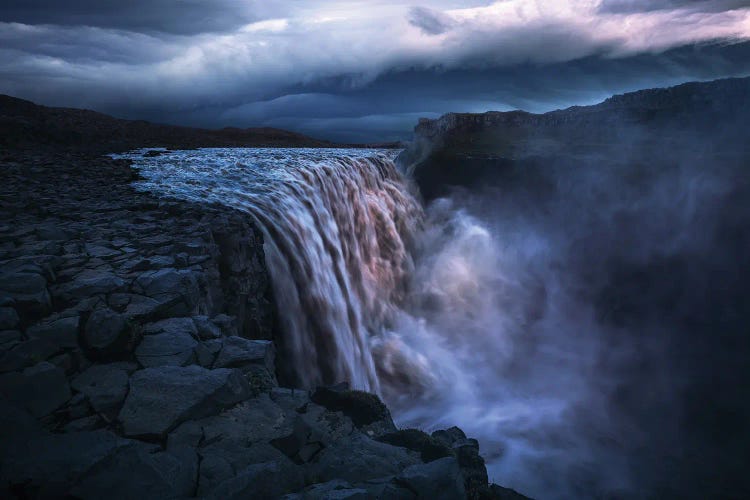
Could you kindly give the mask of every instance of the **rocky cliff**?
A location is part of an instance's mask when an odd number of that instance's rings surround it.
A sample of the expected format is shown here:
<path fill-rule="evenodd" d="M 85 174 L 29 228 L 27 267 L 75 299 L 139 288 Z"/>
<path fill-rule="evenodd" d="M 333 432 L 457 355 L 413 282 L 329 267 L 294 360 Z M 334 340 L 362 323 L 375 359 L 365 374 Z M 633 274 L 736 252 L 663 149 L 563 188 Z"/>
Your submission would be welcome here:
<path fill-rule="evenodd" d="M 468 186 L 480 184 L 514 166 L 537 165 L 553 157 L 555 161 L 577 161 L 583 158 L 606 158 L 608 162 L 615 158 L 669 154 L 726 155 L 745 155 L 748 150 L 747 118 L 750 114 L 750 78 L 735 78 L 708 82 L 693 82 L 669 88 L 645 90 L 612 97 L 597 105 L 572 107 L 543 114 L 534 114 L 525 112 L 449 113 L 435 120 L 421 119 L 414 130 L 414 140 L 399 158 L 401 164 L 412 169 L 424 195 L 429 199 L 441 193 L 449 186 Z"/>
<path fill-rule="evenodd" d="M 121 122 L 83 112 L 41 110 L 42 117 L 16 132 L 20 139 L 0 153 L 0 435 L 0 498 L 222 498 L 525 498 L 512 491 L 489 484 L 477 442 L 456 428 L 432 433 L 396 429 L 388 410 L 377 397 L 341 386 L 311 391 L 280 387 L 277 372 L 275 310 L 264 260 L 262 235 L 243 213 L 221 207 L 160 199 L 132 188 L 137 175 L 128 162 L 91 154 L 101 148 L 140 140 L 129 124 L 122 142 L 116 139 Z M 59 148 L 60 130 L 79 138 Z M 80 115 L 83 123 L 67 128 L 63 122 Z M 89 130 L 104 126 L 103 135 L 89 135 Z M 59 117 L 46 129 L 50 114 Z"/>

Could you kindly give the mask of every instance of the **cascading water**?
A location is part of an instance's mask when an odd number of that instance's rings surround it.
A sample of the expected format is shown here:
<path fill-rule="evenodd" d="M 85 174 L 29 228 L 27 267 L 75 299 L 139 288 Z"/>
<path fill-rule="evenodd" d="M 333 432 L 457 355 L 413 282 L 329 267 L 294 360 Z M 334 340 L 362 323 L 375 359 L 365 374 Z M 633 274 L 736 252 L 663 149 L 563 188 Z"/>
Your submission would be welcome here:
<path fill-rule="evenodd" d="M 393 161 L 393 152 L 364 153 L 360 151 L 276 150 L 220 150 L 167 154 L 143 168 L 144 187 L 171 195 L 201 201 L 217 202 L 246 211 L 258 222 L 265 235 L 265 251 L 283 331 L 282 347 L 287 362 L 282 364 L 287 380 L 304 387 L 347 381 L 358 389 L 380 392 L 379 373 L 372 349 L 400 314 L 399 305 L 403 304 L 413 266 L 409 249 L 424 217 L 421 206 L 407 188 Z"/>

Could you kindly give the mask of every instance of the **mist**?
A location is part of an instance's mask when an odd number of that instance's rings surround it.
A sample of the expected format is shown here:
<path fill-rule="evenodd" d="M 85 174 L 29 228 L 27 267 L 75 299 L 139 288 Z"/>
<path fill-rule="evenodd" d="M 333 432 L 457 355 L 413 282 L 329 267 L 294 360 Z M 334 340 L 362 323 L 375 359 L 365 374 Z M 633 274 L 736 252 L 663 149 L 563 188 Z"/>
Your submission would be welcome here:
<path fill-rule="evenodd" d="M 498 172 L 469 189 L 454 188 L 428 205 L 426 227 L 418 245 L 406 319 L 394 327 L 392 343 L 417 356 L 417 375 L 393 377 L 411 388 L 385 392 L 401 425 L 418 426 L 430 430 L 455 424 L 479 439 L 491 479 L 536 498 L 706 498 L 747 496 L 750 488 L 742 466 L 748 462 L 750 404 L 745 355 L 749 346 L 743 317 L 748 308 L 748 218 L 750 214 L 750 179 L 742 161 L 727 154 L 722 156 L 709 138 L 694 142 L 691 149 L 645 148 L 645 131 L 636 127 L 618 131 L 623 140 L 596 156 L 536 159 Z M 403 363 L 391 366 L 394 373 L 408 371 Z"/>

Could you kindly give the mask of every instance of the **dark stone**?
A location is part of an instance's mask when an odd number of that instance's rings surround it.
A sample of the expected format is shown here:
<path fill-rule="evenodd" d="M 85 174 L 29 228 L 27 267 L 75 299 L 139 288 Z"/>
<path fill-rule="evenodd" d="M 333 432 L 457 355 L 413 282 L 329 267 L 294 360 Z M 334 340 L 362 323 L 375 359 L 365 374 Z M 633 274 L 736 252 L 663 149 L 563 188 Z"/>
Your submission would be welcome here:
<path fill-rule="evenodd" d="M 479 500 L 531 500 L 531 498 L 521 494 L 512 489 L 503 487 L 496 484 L 492 484 L 480 493 Z"/>
<path fill-rule="evenodd" d="M 119 364 L 105 364 L 103 365 L 94 365 L 90 367 L 80 375 L 72 380 L 71 385 L 73 389 L 86 395 L 92 407 L 98 412 L 104 413 L 111 418 L 115 416 L 127 395 L 129 375 Z"/>
<path fill-rule="evenodd" d="M 17 327 L 20 321 L 20 319 L 17 313 L 14 308 L 8 307 L 0 307 L 0 330 L 11 330 Z"/>
<path fill-rule="evenodd" d="M 123 439 L 108 431 L 99 430 L 91 432 L 75 432 L 60 434 L 37 433 L 32 435 L 24 434 L 6 441 L 7 447 L 0 447 L 1 464 L 0 469 L 0 484 L 9 485 L 19 498 L 65 498 L 76 481 L 94 465 L 108 456 L 115 450 L 132 442 Z"/>
<path fill-rule="evenodd" d="M 419 453 L 424 462 L 430 462 L 442 458 L 455 455 L 450 448 L 428 434 L 418 429 L 404 429 L 377 437 L 376 440 L 396 446 L 404 447 Z M 484 484 L 488 484 L 486 480 Z"/>
<path fill-rule="evenodd" d="M 44 276 L 38 273 L 28 272 L 15 272 L 17 273 L 0 274 L 0 295 L 7 295 L 20 317 L 42 317 L 49 313 L 51 309 L 51 298 L 47 289 L 47 281 Z"/>
<path fill-rule="evenodd" d="M 60 350 L 59 346 L 45 339 L 34 339 L 20 343 L 4 353 L 0 357 L 0 372 L 16 371 L 48 359 Z"/>
<path fill-rule="evenodd" d="M 350 390 L 340 390 L 336 388 L 319 387 L 311 396 L 312 401 L 333 411 L 340 411 L 352 419 L 353 423 L 359 427 L 381 421 L 389 422 L 392 426 L 392 421 L 390 413 L 385 405 L 376 395 L 362 391 Z"/>
<path fill-rule="evenodd" d="M 55 289 L 54 295 L 59 297 L 63 300 L 71 303 L 97 295 L 105 294 L 121 290 L 125 284 L 124 280 L 108 271 L 93 269 L 86 269 L 74 277 L 72 281 Z"/>
<path fill-rule="evenodd" d="M 119 499 L 156 498 L 181 498 L 192 497 L 196 486 L 198 471 L 198 458 L 193 450 L 181 449 L 177 453 L 159 451 L 158 447 L 139 443 L 134 443 L 119 448 L 84 473 L 71 490 L 71 496 L 79 498 L 106 498 Z"/>
<path fill-rule="evenodd" d="M 274 347 L 272 342 L 264 340 L 251 340 L 236 336 L 233 336 L 223 339 L 222 349 L 219 353 L 214 366 L 218 368 L 225 367 L 242 367 L 253 364 L 266 368 L 270 374 L 274 374 Z"/>
<path fill-rule="evenodd" d="M 63 432 L 80 432 L 97 430 L 105 426 L 104 420 L 98 415 L 91 415 L 88 416 L 69 421 L 63 428 Z"/>
<path fill-rule="evenodd" d="M 67 317 L 48 322 L 35 325 L 29 328 L 26 333 L 30 337 L 43 339 L 62 348 L 73 348 L 78 346 L 79 318 L 76 314 L 76 316 Z"/>
<path fill-rule="evenodd" d="M 133 349 L 138 337 L 137 327 L 129 321 L 126 317 L 107 308 L 101 308 L 92 312 L 86 323 L 84 331 L 84 339 L 86 347 L 94 358 L 103 360 L 123 358 L 130 354 Z"/>
<path fill-rule="evenodd" d="M 186 333 L 193 337 L 198 337 L 198 331 L 194 322 L 190 317 L 181 317 L 177 318 L 173 317 L 145 325 L 143 329 L 144 334 L 171 333 Z"/>
<path fill-rule="evenodd" d="M 212 321 L 206 316 L 195 316 L 192 318 L 197 331 L 198 336 L 203 340 L 207 340 L 222 337 L 222 330 Z"/>
<path fill-rule="evenodd" d="M 293 428 L 291 433 L 285 436 L 271 440 L 270 443 L 297 464 L 302 464 L 310 461 L 324 446 L 321 442 L 321 438 L 307 422 L 303 418 L 297 417 L 294 422 Z"/>
<path fill-rule="evenodd" d="M 209 499 L 236 500 L 251 498 L 277 498 L 285 494 L 300 489 L 304 483 L 302 471 L 276 462 L 267 462 L 248 466 L 231 479 L 220 483 L 208 497 Z"/>
<path fill-rule="evenodd" d="M 71 397 L 70 388 L 63 370 L 47 362 L 43 362 L 26 369 L 21 373 L 15 372 L 0 376 L 0 393 L 10 401 L 27 410 L 36 417 L 42 417 L 49 414 L 67 402 Z"/>
<path fill-rule="evenodd" d="M 396 482 L 403 485 L 415 493 L 419 499 L 440 500 L 452 500 L 466 498 L 463 479 L 457 462 L 454 457 L 446 457 L 428 463 L 415 465 L 408 467 L 396 478 Z"/>
<path fill-rule="evenodd" d="M 145 335 L 135 350 L 135 354 L 138 361 L 145 367 L 166 366 L 184 366 L 192 363 L 195 359 L 195 349 L 199 343 L 188 333 L 177 331 L 167 331 L 167 332 L 151 335 Z"/>
<path fill-rule="evenodd" d="M 167 433 L 186 420 L 199 418 L 218 413 L 222 410 L 248 398 L 250 394 L 248 383 L 239 371 L 228 369 L 209 370 L 193 365 L 186 367 L 166 366 L 141 370 L 133 374 L 130 379 L 130 390 L 119 416 L 125 435 L 152 438 L 164 437 Z"/>
<path fill-rule="evenodd" d="M 0 332 L 0 349 L 6 349 L 6 346 L 2 345 L 8 343 L 20 340 L 21 336 L 20 331 L 14 330 L 4 330 Z"/>
<path fill-rule="evenodd" d="M 436 439 L 446 446 L 450 448 L 457 441 L 466 439 L 466 434 L 459 428 L 454 426 L 447 429 L 434 431 L 431 436 Z"/>
<path fill-rule="evenodd" d="M 319 481 L 323 482 L 335 479 L 340 479 L 348 481 L 353 484 L 382 477 L 396 475 L 409 466 L 421 463 L 420 459 L 412 452 L 402 448 L 375 441 L 360 432 L 354 432 L 331 443 L 317 455 L 310 466 L 312 472 Z"/>

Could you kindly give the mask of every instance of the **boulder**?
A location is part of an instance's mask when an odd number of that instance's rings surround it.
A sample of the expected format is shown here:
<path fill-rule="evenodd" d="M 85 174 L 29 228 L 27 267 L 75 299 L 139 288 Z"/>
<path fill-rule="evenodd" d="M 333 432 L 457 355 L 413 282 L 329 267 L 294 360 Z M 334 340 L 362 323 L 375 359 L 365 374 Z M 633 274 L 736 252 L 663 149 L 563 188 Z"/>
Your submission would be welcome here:
<path fill-rule="evenodd" d="M 71 316 L 35 325 L 29 328 L 26 333 L 30 337 L 43 339 L 61 348 L 74 348 L 78 346 L 79 316 Z"/>
<path fill-rule="evenodd" d="M 63 432 L 75 432 L 92 431 L 104 427 L 105 423 L 103 419 L 98 415 L 92 415 L 73 420 L 67 423 L 63 428 Z"/>
<path fill-rule="evenodd" d="M 184 366 L 192 363 L 195 359 L 195 349 L 198 343 L 190 334 L 182 331 L 168 331 L 163 333 L 152 335 L 145 335 L 135 350 L 135 354 L 138 361 L 145 367 L 166 366 Z"/>
<path fill-rule="evenodd" d="M 295 494 L 286 495 L 283 500 L 319 500 L 324 499 L 331 500 L 335 499 L 366 500 L 371 498 L 367 490 L 363 488 L 356 488 L 346 481 L 338 480 L 334 480 L 323 483 L 320 483 L 309 486 L 299 493 Z"/>
<path fill-rule="evenodd" d="M 5 330 L 11 330 L 17 327 L 20 321 L 20 319 L 15 309 L 11 307 L 0 307 L 0 331 Z"/>
<path fill-rule="evenodd" d="M 238 370 L 224 369 L 210 370 L 193 365 L 186 367 L 165 366 L 139 370 L 130 377 L 130 390 L 119 416 L 125 435 L 149 438 L 161 438 L 182 422 L 211 415 L 246 399 L 251 395 L 248 383 Z"/>
<path fill-rule="evenodd" d="M 392 432 L 396 430 L 389 411 L 385 405 L 376 395 L 362 391 L 350 390 L 345 383 L 338 386 L 328 387 L 321 387 L 315 390 L 311 397 L 312 401 L 333 411 L 340 411 L 352 419 L 355 425 L 372 436 Z"/>
<path fill-rule="evenodd" d="M 193 320 L 188 317 L 172 317 L 144 325 L 143 331 L 145 335 L 163 333 L 186 333 L 193 337 L 198 337 L 198 330 Z"/>
<path fill-rule="evenodd" d="M 27 341 L 18 343 L 12 349 L 5 352 L 0 357 L 0 373 L 19 370 L 48 359 L 59 351 L 60 347 L 45 339 L 33 338 Z"/>
<path fill-rule="evenodd" d="M 487 489 L 487 491 L 482 498 L 489 500 L 531 500 L 528 496 L 523 495 L 512 489 L 503 487 L 493 483 Z"/>
<path fill-rule="evenodd" d="M 194 316 L 192 319 L 197 330 L 197 333 L 200 339 L 207 340 L 222 337 L 222 332 L 219 326 L 205 316 Z"/>
<path fill-rule="evenodd" d="M 240 368 L 252 365 L 263 367 L 270 373 L 274 374 L 274 347 L 272 341 L 262 340 L 251 340 L 236 336 L 231 336 L 224 339 L 221 349 L 215 362 L 214 366 L 218 368 L 227 367 L 236 367 Z"/>
<path fill-rule="evenodd" d="M 41 417 L 49 414 L 67 402 L 71 397 L 71 392 L 63 370 L 47 362 L 42 362 L 34 366 L 27 368 L 21 373 L 17 372 L 9 373 L 0 377 L 0 392 L 5 398 L 28 411 L 36 417 Z"/>
<path fill-rule="evenodd" d="M 201 301 L 201 296 L 198 273 L 191 270 L 179 270 L 172 268 L 166 268 L 153 271 L 148 271 L 143 273 L 136 279 L 133 287 L 135 292 L 152 298 L 163 303 L 176 301 L 174 305 L 168 310 L 172 316 L 188 315 L 198 313 L 198 306 Z"/>
<path fill-rule="evenodd" d="M 5 400 L 0 405 L 0 441 L 6 443 L 11 439 L 16 438 L 20 438 L 25 435 L 32 434 L 39 434 L 44 432 L 38 420 L 26 410 Z M 2 453 L 2 448 L 0 448 L 0 456 Z"/>
<path fill-rule="evenodd" d="M 302 417 L 298 416 L 295 420 L 290 434 L 271 440 L 270 443 L 296 464 L 303 464 L 311 461 L 325 446 L 323 442 L 323 436 Z"/>
<path fill-rule="evenodd" d="M 0 333 L 0 349 L 6 349 L 7 347 L 2 345 L 4 344 L 20 340 L 21 336 L 20 331 L 16 330 L 2 330 Z"/>
<path fill-rule="evenodd" d="M 121 447 L 86 471 L 71 490 L 71 495 L 76 498 L 104 498 L 128 500 L 135 500 L 143 498 L 181 498 L 192 497 L 195 489 L 198 473 L 198 457 L 193 450 L 181 449 L 177 453 L 158 451 L 158 447 L 135 442 L 130 445 Z"/>
<path fill-rule="evenodd" d="M 157 319 L 162 316 L 163 312 L 168 310 L 175 303 L 165 302 L 161 302 L 155 299 L 141 295 L 135 294 L 130 294 L 130 300 L 125 307 L 123 313 L 126 317 L 140 320 L 153 319 Z"/>
<path fill-rule="evenodd" d="M 103 258 L 113 257 L 121 254 L 120 251 L 105 245 L 101 244 L 91 244 L 87 243 L 85 246 L 86 254 L 92 257 Z"/>
<path fill-rule="evenodd" d="M 84 341 L 93 358 L 102 360 L 122 358 L 128 355 L 132 350 L 137 339 L 137 329 L 125 316 L 117 313 L 108 308 L 102 308 L 92 311 L 84 330 Z"/>
<path fill-rule="evenodd" d="M 62 498 L 66 497 L 74 483 L 87 471 L 117 449 L 132 442 L 123 439 L 108 431 L 99 430 L 91 432 L 76 432 L 57 434 L 42 432 L 30 435 L 26 434 L 19 435 L 6 441 L 6 446 L 0 447 L 0 484 L 9 485 L 19 498 Z"/>
<path fill-rule="evenodd" d="M 419 464 L 408 467 L 396 477 L 396 482 L 406 487 L 416 494 L 418 499 L 441 500 L 452 500 L 466 498 L 463 478 L 460 472 L 458 463 L 454 457 L 445 457 L 426 464 Z"/>
<path fill-rule="evenodd" d="M 72 281 L 57 288 L 54 292 L 55 295 L 68 302 L 75 302 L 96 295 L 105 294 L 121 290 L 125 285 L 124 280 L 112 273 L 106 270 L 94 269 L 85 269 L 74 277 Z"/>
<path fill-rule="evenodd" d="M 292 424 L 288 415 L 274 402 L 264 394 L 243 402 L 216 415 L 189 421 L 182 424 L 169 434 L 168 447 L 184 445 L 191 446 L 200 446 L 202 441 L 207 446 L 220 443 L 238 443 L 244 447 L 248 447 L 255 443 L 271 440 L 282 436 L 291 431 Z M 231 460 L 231 455 L 228 451 L 224 457 Z"/>
<path fill-rule="evenodd" d="M 457 460 L 464 480 L 465 489 L 470 497 L 476 497 L 480 496 L 480 492 L 486 493 L 488 485 L 488 477 L 484 460 L 479 454 L 479 445 L 477 440 L 468 438 L 460 428 L 454 426 L 448 429 L 434 431 L 431 436 L 444 445 L 450 448 Z"/>
<path fill-rule="evenodd" d="M 51 300 L 50 295 L 47 289 L 47 280 L 42 274 L 35 272 L 13 272 L 15 273 L 0 274 L 0 296 L 7 296 L 20 316 L 25 317 L 42 317 L 50 312 L 51 308 Z"/>
<path fill-rule="evenodd" d="M 429 462 L 445 457 L 453 456 L 452 450 L 447 446 L 428 434 L 418 429 L 402 429 L 397 431 L 389 433 L 376 437 L 377 440 L 391 445 L 404 447 L 420 454 L 422 461 Z M 488 484 L 486 480 L 484 484 Z"/>
<path fill-rule="evenodd" d="M 285 494 L 300 489 L 304 484 L 304 479 L 301 470 L 274 462 L 267 462 L 249 466 L 240 472 L 236 476 L 221 483 L 216 488 L 207 498 L 212 499 L 218 499 L 225 500 L 255 498 L 277 498 Z"/>
<path fill-rule="evenodd" d="M 375 441 L 357 431 L 350 436 L 336 441 L 321 451 L 310 466 L 313 474 L 321 481 L 340 479 L 355 483 L 366 481 L 377 478 L 396 475 L 409 466 L 422 463 L 417 455 L 401 447 L 397 447 Z"/>
<path fill-rule="evenodd" d="M 98 412 L 106 414 L 110 418 L 116 415 L 127 394 L 129 377 L 127 371 L 118 364 L 98 364 L 90 367 L 71 381 L 71 385 L 73 389 L 87 396 L 92 407 Z"/>
<path fill-rule="evenodd" d="M 446 446 L 451 447 L 457 441 L 466 439 L 467 437 L 463 431 L 459 428 L 455 426 L 447 429 L 437 430 L 432 433 L 432 437 L 436 439 Z"/>

